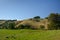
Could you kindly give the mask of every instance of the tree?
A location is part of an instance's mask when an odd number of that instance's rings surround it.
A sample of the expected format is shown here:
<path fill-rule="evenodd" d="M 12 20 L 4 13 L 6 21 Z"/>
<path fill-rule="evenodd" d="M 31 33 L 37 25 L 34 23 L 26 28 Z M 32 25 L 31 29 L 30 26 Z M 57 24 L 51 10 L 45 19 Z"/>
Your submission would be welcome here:
<path fill-rule="evenodd" d="M 15 24 L 16 23 L 12 22 L 8 24 L 9 26 L 8 25 L 9 29 L 14 29 L 15 28 Z"/>
<path fill-rule="evenodd" d="M 33 18 L 36 22 L 40 22 L 40 16 L 36 16 Z"/>
<path fill-rule="evenodd" d="M 45 17 L 45 19 L 48 19 L 48 17 Z"/>
<path fill-rule="evenodd" d="M 60 14 L 56 13 L 51 13 L 48 18 L 49 22 L 50 22 L 49 27 L 49 29 L 60 29 Z"/>
<path fill-rule="evenodd" d="M 34 19 L 40 19 L 40 16 L 35 16 Z"/>
<path fill-rule="evenodd" d="M 53 22 L 54 21 L 55 23 L 56 18 L 56 14 L 55 13 L 51 13 L 48 18 L 48 20 Z"/>

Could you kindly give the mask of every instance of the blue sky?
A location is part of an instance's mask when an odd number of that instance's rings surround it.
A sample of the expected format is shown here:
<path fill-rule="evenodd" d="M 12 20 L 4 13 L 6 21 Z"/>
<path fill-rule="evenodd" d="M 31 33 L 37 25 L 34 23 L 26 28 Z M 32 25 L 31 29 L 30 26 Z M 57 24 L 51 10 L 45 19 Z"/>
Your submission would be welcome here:
<path fill-rule="evenodd" d="M 60 0 L 0 0 L 0 19 L 18 19 L 19 20 L 31 18 L 35 16 L 39 16 L 43 18 L 46 17 L 51 13 L 60 13 Z"/>

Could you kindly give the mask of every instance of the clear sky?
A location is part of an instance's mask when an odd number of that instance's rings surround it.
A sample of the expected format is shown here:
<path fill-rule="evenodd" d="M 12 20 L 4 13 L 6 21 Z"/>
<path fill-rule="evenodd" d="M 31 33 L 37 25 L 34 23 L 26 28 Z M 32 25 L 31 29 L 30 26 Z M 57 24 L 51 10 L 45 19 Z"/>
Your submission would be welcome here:
<path fill-rule="evenodd" d="M 43 18 L 47 16 L 51 13 L 53 12 L 54 13 L 60 13 L 60 0 L 0 0 L 0 19 L 21 19 L 19 20 L 24 19 L 31 18 L 35 16 L 39 16 Z"/>

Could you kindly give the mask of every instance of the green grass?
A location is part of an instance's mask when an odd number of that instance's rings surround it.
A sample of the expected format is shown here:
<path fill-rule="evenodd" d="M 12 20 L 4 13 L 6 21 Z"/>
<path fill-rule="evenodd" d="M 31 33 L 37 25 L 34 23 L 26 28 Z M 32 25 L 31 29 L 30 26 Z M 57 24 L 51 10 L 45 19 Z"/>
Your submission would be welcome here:
<path fill-rule="evenodd" d="M 60 40 L 60 30 L 31 30 L 27 29 L 17 30 L 10 30 L 4 29 L 0 29 L 0 40 Z"/>

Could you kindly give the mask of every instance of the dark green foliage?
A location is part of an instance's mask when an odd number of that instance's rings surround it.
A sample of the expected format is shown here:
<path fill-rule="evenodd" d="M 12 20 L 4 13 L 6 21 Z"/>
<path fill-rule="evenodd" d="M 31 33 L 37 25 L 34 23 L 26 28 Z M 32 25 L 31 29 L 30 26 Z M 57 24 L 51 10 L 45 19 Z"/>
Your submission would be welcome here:
<path fill-rule="evenodd" d="M 18 26 L 18 29 L 24 29 L 24 25 L 22 24 Z"/>
<path fill-rule="evenodd" d="M 54 23 L 50 23 L 48 26 L 49 31 L 50 30 L 52 30 L 56 29 L 56 27 Z"/>
<path fill-rule="evenodd" d="M 22 24 L 17 28 L 24 29 L 30 29 L 31 26 L 27 24 Z"/>
<path fill-rule="evenodd" d="M 51 13 L 48 18 L 49 21 L 52 22 L 56 22 L 57 15 L 55 13 Z"/>
<path fill-rule="evenodd" d="M 18 21 L 16 20 L 0 20 L 1 24 L 0 22 L 0 28 L 3 29 L 14 29 L 15 25 L 15 21 Z"/>
<path fill-rule="evenodd" d="M 45 29 L 45 26 L 44 25 L 40 25 L 40 29 L 43 30 Z"/>
<path fill-rule="evenodd" d="M 34 21 L 39 22 L 40 22 L 40 16 L 35 16 L 33 19 Z"/>
<path fill-rule="evenodd" d="M 35 16 L 34 19 L 40 19 L 40 16 Z"/>
<path fill-rule="evenodd" d="M 5 22 L 7 23 L 3 24 L 3 28 L 8 29 L 14 29 L 15 27 L 15 22 Z"/>
<path fill-rule="evenodd" d="M 8 29 L 14 29 L 15 27 L 15 23 L 13 22 L 9 23 L 8 24 Z"/>
<path fill-rule="evenodd" d="M 48 18 L 48 19 L 50 23 L 49 25 L 49 29 L 57 29 L 55 30 L 60 29 L 60 14 L 56 13 L 51 13 L 49 17 Z"/>

